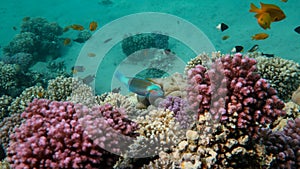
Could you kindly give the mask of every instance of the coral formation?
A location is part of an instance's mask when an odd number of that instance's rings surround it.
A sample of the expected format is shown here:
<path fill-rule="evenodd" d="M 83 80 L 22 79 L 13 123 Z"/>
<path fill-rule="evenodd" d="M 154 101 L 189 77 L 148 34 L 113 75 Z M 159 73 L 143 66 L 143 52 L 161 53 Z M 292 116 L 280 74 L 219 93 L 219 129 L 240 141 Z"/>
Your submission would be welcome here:
<path fill-rule="evenodd" d="M 17 89 L 17 68 L 15 64 L 6 64 L 2 62 L 0 62 L 0 74 L 1 72 L 0 79 L 0 93 L 3 94 L 11 95 L 11 93 L 15 93 L 12 91 Z"/>
<path fill-rule="evenodd" d="M 8 108 L 8 107 L 11 103 L 13 99 L 12 97 L 6 95 L 2 95 L 0 98 L 0 121 L 5 117 L 7 117 L 9 113 Z"/>
<path fill-rule="evenodd" d="M 66 100 L 69 95 L 70 97 L 72 93 L 74 89 L 75 89 L 81 84 L 79 80 L 75 78 L 59 76 L 59 77 L 56 78 L 52 80 L 49 80 L 47 90 L 47 95 L 50 100 L 54 100 L 59 101 Z"/>
<path fill-rule="evenodd" d="M 295 118 L 300 118 L 300 106 L 295 103 L 291 101 L 286 103 L 285 102 L 285 107 L 283 109 L 286 113 L 286 115 L 280 117 L 275 121 L 273 123 L 274 128 L 271 130 L 276 131 L 283 130 L 283 129 L 286 125 L 288 120 L 297 119 Z"/>
<path fill-rule="evenodd" d="M 30 32 L 22 32 L 22 33 L 15 35 L 15 37 L 10 41 L 9 45 L 5 46 L 3 49 L 4 54 L 6 57 L 10 57 L 16 54 L 21 52 L 26 53 L 32 54 L 35 52 L 38 40 L 36 35 L 34 33 Z"/>
<path fill-rule="evenodd" d="M 5 160 L 1 161 L 0 162 L 0 169 L 11 169 L 8 162 Z"/>
<path fill-rule="evenodd" d="M 82 125 L 85 132 L 93 142 L 102 148 L 112 153 L 119 155 L 123 154 L 128 151 L 129 146 L 137 135 L 136 131 L 138 127 L 136 123 L 128 119 L 125 113 L 122 109 L 117 109 L 113 107 L 109 104 L 106 104 L 102 106 L 96 106 L 91 109 L 91 111 L 81 114 L 79 114 L 80 119 L 79 120 L 81 125 Z"/>
<path fill-rule="evenodd" d="M 293 92 L 291 100 L 295 103 L 299 105 L 300 105 L 300 88 L 299 86 L 297 90 Z"/>
<path fill-rule="evenodd" d="M 169 76 L 164 78 L 152 79 L 150 80 L 153 82 L 161 86 L 164 91 L 164 95 L 167 96 L 175 96 L 184 98 L 186 95 L 187 80 L 185 78 L 182 74 L 178 73 L 175 73 Z"/>
<path fill-rule="evenodd" d="M 45 97 L 45 93 L 46 93 L 44 89 L 40 86 L 35 86 L 27 88 L 18 96 L 18 97 L 13 100 L 8 108 L 9 112 L 9 114 L 21 114 L 32 100 L 35 98 L 41 98 Z"/>
<path fill-rule="evenodd" d="M 198 65 L 188 71 L 189 86 L 188 87 L 188 100 L 192 107 L 197 107 L 199 116 L 208 110 L 212 115 L 213 119 L 219 121 L 227 127 L 234 129 L 242 130 L 252 136 L 257 136 L 257 132 L 260 127 L 266 127 L 274 121 L 280 116 L 286 114 L 282 109 L 285 105 L 277 96 L 276 90 L 270 86 L 266 80 L 261 78 L 259 74 L 256 73 L 256 61 L 252 58 L 244 57 L 239 53 L 231 57 L 228 55 L 216 60 L 212 65 L 211 69 L 209 70 L 202 66 Z"/>
<path fill-rule="evenodd" d="M 286 127 L 282 130 L 284 131 L 278 131 L 272 132 L 271 130 L 267 129 L 263 130 L 261 133 L 262 137 L 262 141 L 265 146 L 266 152 L 269 154 L 273 154 L 275 157 L 271 164 L 271 168 L 277 168 L 281 169 L 286 168 L 295 169 L 300 167 L 300 118 L 296 118 L 295 120 L 290 120 L 288 121 Z"/>
<path fill-rule="evenodd" d="M 270 83 L 271 87 L 275 88 L 278 92 L 278 97 L 285 101 L 286 101 L 290 100 L 293 91 L 295 91 L 300 84 L 300 65 L 297 63 L 293 61 L 284 59 L 279 57 L 270 58 L 258 56 L 258 57 L 254 58 L 257 60 L 257 69 L 260 74 L 261 74 L 262 78 L 266 79 Z"/>
<path fill-rule="evenodd" d="M 191 127 L 196 118 L 195 119 L 196 112 L 194 115 L 190 109 L 189 111 L 189 105 L 188 107 L 187 101 L 182 98 L 175 96 L 167 96 L 166 98 L 159 103 L 159 107 L 165 109 L 163 110 L 167 110 L 167 109 L 173 112 L 175 116 L 176 121 L 179 123 L 181 128 L 183 129 L 187 129 Z"/>
<path fill-rule="evenodd" d="M 76 39 L 73 40 L 79 43 L 83 43 L 89 39 L 92 35 L 88 30 L 82 30 L 84 31 L 80 31 L 78 34 Z"/>
<path fill-rule="evenodd" d="M 14 114 L 10 116 L 3 119 L 0 123 L 0 138 L 1 138 L 0 142 L 2 146 L 6 149 L 8 147 L 9 143 L 9 136 L 14 133 L 14 128 L 18 127 L 21 123 L 22 121 L 22 117 L 21 119 L 20 114 Z"/>
<path fill-rule="evenodd" d="M 184 135 L 184 131 L 180 129 L 179 123 L 175 120 L 173 111 L 168 110 L 151 110 L 149 114 L 144 117 L 138 117 L 136 121 L 139 125 L 139 129 L 136 131 L 140 134 L 134 142 L 130 147 L 130 151 L 128 152 L 128 156 L 138 157 L 136 156 L 148 157 L 156 155 L 161 151 L 166 151 L 170 150 L 172 146 L 176 145 L 182 138 Z"/>
<path fill-rule="evenodd" d="M 127 57 L 128 56 L 137 51 L 144 49 L 153 48 L 164 49 L 168 48 L 168 41 L 169 37 L 165 35 L 153 33 L 149 33 L 151 34 L 139 34 L 132 36 L 126 37 L 122 42 L 122 48 L 124 55 L 125 53 Z"/>
<path fill-rule="evenodd" d="M 52 22 L 52 23 L 48 22 L 45 18 L 41 18 L 37 17 L 38 18 L 31 18 L 24 20 L 21 26 L 21 33 L 16 35 L 14 39 L 10 42 L 8 46 L 4 47 L 3 52 L 4 50 L 4 55 L 12 56 L 15 54 L 22 52 L 32 54 L 35 59 L 44 60 L 49 54 L 53 58 L 60 56 L 60 48 L 61 44 L 59 42 L 59 36 L 63 34 L 63 29 L 56 23 Z"/>
<path fill-rule="evenodd" d="M 73 90 L 70 96 L 68 96 L 66 100 L 70 101 L 74 103 L 79 103 L 84 105 L 90 108 L 96 105 L 96 100 L 92 90 L 91 87 L 81 82 L 78 82 L 78 86 L 75 88 Z"/>
<path fill-rule="evenodd" d="M 16 128 L 14 133 L 10 135 L 10 143 L 7 149 L 7 159 L 13 168 L 96 168 L 99 166 L 109 165 L 111 159 L 109 154 L 94 143 L 84 131 L 78 119 L 78 114 L 85 114 L 88 112 L 88 108 L 80 105 L 75 105 L 70 102 L 63 102 L 51 101 L 43 99 L 34 99 L 22 114 L 21 116 L 26 120 L 20 127 Z"/>
<path fill-rule="evenodd" d="M 33 58 L 31 54 L 22 52 L 18 52 L 20 53 L 17 53 L 12 56 L 7 56 L 9 55 L 4 56 L 3 61 L 4 63 L 9 64 L 15 64 L 19 66 L 21 67 L 19 68 L 23 70 L 21 71 L 25 71 L 29 68 L 30 64 L 31 63 Z"/>

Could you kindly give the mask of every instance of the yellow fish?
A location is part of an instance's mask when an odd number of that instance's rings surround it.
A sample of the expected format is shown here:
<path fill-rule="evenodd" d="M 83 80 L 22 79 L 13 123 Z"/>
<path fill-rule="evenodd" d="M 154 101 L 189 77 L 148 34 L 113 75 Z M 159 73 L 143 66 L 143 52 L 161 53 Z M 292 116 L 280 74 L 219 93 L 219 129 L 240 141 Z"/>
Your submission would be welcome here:
<path fill-rule="evenodd" d="M 272 4 L 268 4 L 260 3 L 261 7 L 260 9 L 257 7 L 252 3 L 251 3 L 249 12 L 251 12 L 258 13 L 254 16 L 256 17 L 258 22 L 261 27 L 265 29 L 270 28 L 271 21 L 272 22 L 276 22 L 282 20 L 286 17 L 283 11 L 277 6 Z"/>
<path fill-rule="evenodd" d="M 89 26 L 90 31 L 95 31 L 96 30 L 98 25 L 97 22 L 93 21 L 92 21 Z"/>
<path fill-rule="evenodd" d="M 252 40 L 261 40 L 265 39 L 269 37 L 269 35 L 265 33 L 257 33 L 259 34 L 254 34 L 256 35 L 252 36 Z"/>

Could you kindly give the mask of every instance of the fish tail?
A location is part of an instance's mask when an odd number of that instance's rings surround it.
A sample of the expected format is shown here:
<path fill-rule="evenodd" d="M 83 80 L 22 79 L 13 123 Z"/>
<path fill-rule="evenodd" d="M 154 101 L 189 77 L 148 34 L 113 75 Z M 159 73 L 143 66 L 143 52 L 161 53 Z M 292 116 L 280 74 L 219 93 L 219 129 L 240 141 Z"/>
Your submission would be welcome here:
<path fill-rule="evenodd" d="M 117 79 L 128 87 L 128 85 L 129 79 L 123 75 L 123 74 L 118 71 L 116 71 L 115 74 L 115 76 Z"/>
<path fill-rule="evenodd" d="M 259 13 L 260 11 L 261 10 L 252 3 L 250 4 L 250 8 L 249 12 Z"/>

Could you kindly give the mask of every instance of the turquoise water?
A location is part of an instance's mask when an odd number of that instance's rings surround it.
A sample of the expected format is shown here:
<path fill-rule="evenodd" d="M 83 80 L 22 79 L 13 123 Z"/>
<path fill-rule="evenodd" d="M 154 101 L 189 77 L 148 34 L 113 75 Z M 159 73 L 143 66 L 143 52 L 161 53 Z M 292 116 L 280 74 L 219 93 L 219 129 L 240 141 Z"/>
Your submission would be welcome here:
<path fill-rule="evenodd" d="M 44 17 L 51 21 L 57 22 L 63 26 L 75 23 L 84 25 L 88 25 L 91 20 L 95 20 L 99 23 L 100 27 L 114 20 L 126 15 L 141 12 L 162 12 L 172 14 L 187 20 L 195 25 L 206 34 L 215 46 L 217 50 L 224 52 L 228 52 L 236 45 L 243 45 L 247 49 L 251 47 L 256 43 L 260 45 L 262 51 L 269 53 L 274 53 L 279 56 L 284 58 L 296 60 L 300 53 L 299 45 L 296 45 L 299 40 L 299 35 L 292 30 L 300 24 L 298 10 L 300 5 L 299 1 L 294 0 L 290 0 L 286 3 L 276 0 L 265 0 L 264 3 L 270 3 L 278 5 L 286 14 L 286 19 L 277 23 L 273 23 L 270 30 L 264 30 L 258 26 L 254 17 L 254 13 L 248 12 L 250 5 L 250 1 L 258 5 L 260 1 L 236 0 L 216 0 L 212 1 L 204 0 L 201 1 L 195 0 L 184 1 L 176 0 L 162 2 L 157 0 L 146 1 L 138 0 L 127 1 L 125 0 L 115 1 L 110 5 L 101 5 L 98 0 L 84 1 L 85 0 L 60 1 L 56 0 L 50 1 L 36 1 L 32 0 L 26 1 L 12 1 L 2 0 L 0 5 L 1 19 L 0 33 L 1 39 L 0 45 L 5 46 L 13 37 L 17 32 L 12 29 L 12 27 L 19 27 L 23 17 L 27 16 L 34 17 Z M 269 38 L 263 41 L 256 42 L 252 41 L 250 37 L 259 32 L 266 32 L 270 34 Z M 221 22 L 227 23 L 230 27 L 227 32 L 218 32 L 214 27 Z M 230 35 L 229 39 L 225 41 L 220 40 L 223 35 Z"/>
<path fill-rule="evenodd" d="M 263 3 L 278 5 L 287 17 L 281 21 L 271 23 L 271 29 L 265 30 L 259 26 L 253 12 L 249 12 L 251 2 L 260 8 L 259 0 L 141 0 L 45 0 L 0 0 L 0 7 L 0 47 L 1 52 L 0 58 L 4 58 L 5 52 L 1 51 L 11 43 L 16 35 L 20 33 L 22 22 L 25 17 L 36 18 L 41 17 L 50 22 L 56 22 L 60 27 L 65 28 L 73 24 L 80 24 L 91 35 L 90 39 L 83 42 L 78 42 L 77 38 L 79 30 L 70 30 L 58 35 L 56 41 L 49 42 L 61 46 L 54 52 L 35 56 L 34 60 L 26 71 L 34 71 L 48 76 L 38 82 L 45 88 L 45 81 L 55 78 L 58 74 L 63 74 L 69 77 L 75 76 L 84 79 L 89 76 L 94 77 L 88 80 L 88 84 L 93 88 L 95 93 L 99 95 L 121 86 L 121 94 L 129 94 L 125 86 L 114 78 L 115 71 L 119 70 L 127 76 L 148 76 L 152 77 L 167 76 L 175 72 L 183 72 L 185 64 L 192 58 L 204 52 L 212 52 L 219 51 L 224 54 L 231 53 L 234 46 L 243 46 L 245 53 L 254 45 L 259 45 L 258 51 L 294 61 L 300 63 L 300 34 L 293 30 L 300 25 L 300 0 L 289 0 L 285 2 L 278 0 L 262 0 Z M 142 31 L 151 23 L 158 25 L 156 31 L 165 35 L 173 34 L 169 37 L 168 46 L 162 47 L 159 51 L 145 50 L 130 56 L 126 55 L 122 46 L 122 40 L 131 35 L 122 31 L 137 34 L 154 33 Z M 158 18 L 147 23 L 140 18 L 140 24 L 131 31 L 132 23 L 126 23 L 126 17 L 145 13 L 151 14 L 158 13 L 167 16 L 172 20 L 175 16 L 178 22 L 171 22 L 167 19 Z M 150 64 L 167 64 L 158 68 L 165 69 L 159 74 L 152 74 L 144 71 Z M 152 60 L 170 48 L 172 55 L 169 60 L 158 61 Z M 269 37 L 263 40 L 252 40 L 251 37 L 258 33 L 267 33 Z M 215 27 L 221 23 L 225 23 L 230 27 L 222 32 Z M 91 21 L 97 22 L 99 27 L 94 31 L 88 30 Z M 62 64 L 61 68 L 55 67 L 55 71 L 49 68 L 50 63 Z M 72 72 L 73 66 L 83 66 L 84 71 Z M 14 96 L 19 95 L 24 88 L 29 86 L 23 85 Z M 187 25 L 193 26 L 200 32 L 194 33 Z M 71 38 L 70 44 L 63 45 L 65 38 Z M 112 26 L 120 21 L 125 22 L 120 26 Z M 179 38 L 183 33 L 186 40 Z M 225 36 L 229 36 L 225 41 L 221 38 Z M 198 36 L 204 38 L 197 41 Z M 108 52 L 100 54 L 104 49 Z M 57 69 L 63 72 L 57 73 Z M 58 52 L 58 56 L 53 56 Z M 139 22 L 138 18 L 135 22 Z"/>
<path fill-rule="evenodd" d="M 175 0 L 162 2 L 157 0 L 146 1 L 142 0 L 134 0 L 130 1 L 124 0 L 111 0 L 111 5 L 98 0 L 84 1 L 85 0 L 63 1 L 56 0 L 50 1 L 9 1 L 5 0 L 0 2 L 0 10 L 1 16 L 0 35 L 1 39 L 0 44 L 2 48 L 7 45 L 18 32 L 22 23 L 22 18 L 27 16 L 32 17 L 44 17 L 50 22 L 56 22 L 63 27 L 73 24 L 80 24 L 87 28 L 90 22 L 94 21 L 98 22 L 98 31 L 102 27 L 119 18 L 132 14 L 143 12 L 157 12 L 171 14 L 179 17 L 189 22 L 194 25 L 205 34 L 214 46 L 216 50 L 225 53 L 229 53 L 235 45 L 239 45 L 244 47 L 244 51 L 249 50 L 253 45 L 258 44 L 261 52 L 274 54 L 280 57 L 293 60 L 298 62 L 300 51 L 299 42 L 300 35 L 296 33 L 293 29 L 300 25 L 298 9 L 300 5 L 300 1 L 292 0 L 285 3 L 279 0 L 268 0 L 262 2 L 267 3 L 271 3 L 277 5 L 283 10 L 286 15 L 285 19 L 279 22 L 275 22 L 271 24 L 271 29 L 265 30 L 258 25 L 253 13 L 249 12 L 251 2 L 258 6 L 260 1 L 232 0 L 225 1 L 221 0 L 207 1 L 209 0 L 191 0 L 187 1 Z M 78 55 L 84 44 L 73 43 L 62 49 L 62 56 L 57 60 L 65 62 L 68 72 L 76 61 Z M 268 33 L 270 37 L 264 40 L 255 41 L 250 38 L 255 34 L 260 32 Z M 223 32 L 217 30 L 216 27 L 221 22 L 226 23 L 230 28 Z M 122 53 L 117 53 L 107 59 L 116 62 L 118 56 L 122 59 Z M 108 90 L 109 86 L 104 86 L 97 90 L 101 93 Z M 66 32 L 61 37 L 72 37 L 75 33 Z M 184 60 L 185 54 L 180 49 L 177 51 Z M 222 40 L 222 36 L 229 36 L 228 40 Z M 113 67 L 113 63 L 108 63 L 107 67 Z M 106 78 L 112 79 L 111 75 Z M 39 69 L 39 64 L 36 69 Z M 106 69 L 105 66 L 101 69 Z M 97 81 L 100 81 L 98 76 Z"/>

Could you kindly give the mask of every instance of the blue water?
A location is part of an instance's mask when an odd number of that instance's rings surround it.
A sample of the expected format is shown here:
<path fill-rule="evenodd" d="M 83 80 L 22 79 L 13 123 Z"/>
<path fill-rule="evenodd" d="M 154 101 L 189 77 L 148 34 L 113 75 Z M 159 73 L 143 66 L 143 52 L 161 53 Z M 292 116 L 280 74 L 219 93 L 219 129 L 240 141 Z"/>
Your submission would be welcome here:
<path fill-rule="evenodd" d="M 105 25 L 109 25 L 113 21 L 122 17 L 132 14 L 144 12 L 157 12 L 169 14 L 179 17 L 196 26 L 210 41 L 213 45 L 216 51 L 220 51 L 223 53 L 229 53 L 234 46 L 238 45 L 243 46 L 245 51 L 249 50 L 254 44 L 259 44 L 259 51 L 266 53 L 270 53 L 280 57 L 298 62 L 300 53 L 300 35 L 296 33 L 293 29 L 300 25 L 299 14 L 300 1 L 290 0 L 286 3 L 276 0 L 266 0 L 262 3 L 271 3 L 280 7 L 287 16 L 284 20 L 271 24 L 271 29 L 265 30 L 258 25 L 253 13 L 249 12 L 251 2 L 258 6 L 260 1 L 256 0 L 251 1 L 241 0 L 216 0 L 212 1 L 206 0 L 191 0 L 187 1 L 177 0 L 165 1 L 153 0 L 149 1 L 143 0 L 111 0 L 112 4 L 107 4 L 100 0 L 92 0 L 88 1 L 82 0 L 68 0 L 64 1 L 56 0 L 47 1 L 29 0 L 25 1 L 15 0 L 10 1 L 4 0 L 0 2 L 1 23 L 0 28 L 0 35 L 1 39 L 0 44 L 2 48 L 7 45 L 19 31 L 23 18 L 28 16 L 32 18 L 39 17 L 44 17 L 50 22 L 56 22 L 63 27 L 73 24 L 79 24 L 88 28 L 90 21 L 95 21 L 99 23 L 98 31 Z M 116 67 L 124 57 L 120 48 L 110 54 L 108 53 L 103 61 L 102 66 L 98 67 L 96 82 L 98 86 L 96 89 L 98 93 L 102 93 L 110 89 L 110 86 L 102 83 L 103 79 L 111 80 L 113 72 Z M 65 62 L 68 72 L 75 63 L 83 45 L 76 42 L 62 50 L 62 56 L 58 59 Z M 176 49 L 176 54 L 185 61 L 189 60 L 195 54 L 178 47 L 179 42 Z M 255 34 L 260 32 L 269 33 L 269 38 L 259 41 L 255 41 L 250 38 Z M 216 29 L 216 25 L 222 22 L 229 26 L 229 29 L 223 32 Z M 62 37 L 71 37 L 75 34 L 67 32 L 62 35 Z M 221 40 L 224 35 L 229 36 L 228 40 Z M 152 22 L 165 22 L 159 19 Z M 177 25 L 169 25 L 170 29 Z M 31 69 L 39 69 L 38 66 L 34 67 Z M 124 27 L 130 27 L 130 25 L 124 25 Z M 185 47 L 184 42 L 180 46 Z M 189 32 L 189 30 L 183 30 L 179 28 L 183 31 Z M 206 42 L 199 42 L 199 45 Z"/>
<path fill-rule="evenodd" d="M 88 25 L 91 20 L 95 20 L 99 22 L 100 26 L 108 23 L 123 16 L 139 12 L 162 12 L 172 14 L 183 18 L 191 22 L 204 32 L 214 44 L 217 50 L 227 52 L 231 50 L 232 46 L 239 45 L 243 45 L 247 49 L 256 43 L 260 45 L 262 51 L 269 53 L 274 53 L 279 56 L 284 58 L 297 60 L 300 52 L 299 43 L 300 35 L 295 33 L 293 30 L 295 27 L 300 25 L 298 10 L 300 6 L 300 2 L 295 0 L 290 0 L 286 3 L 276 0 L 265 0 L 264 3 L 270 3 L 278 5 L 285 12 L 287 17 L 282 21 L 272 24 L 271 29 L 266 31 L 259 27 L 253 13 L 248 12 L 251 1 L 257 5 L 261 2 L 257 0 L 250 1 L 246 0 L 216 0 L 212 1 L 206 0 L 191 0 L 187 1 L 177 0 L 165 1 L 153 0 L 149 1 L 143 0 L 112 0 L 113 4 L 109 5 L 105 5 L 99 4 L 100 0 L 92 0 L 88 1 L 80 0 L 69 0 L 63 1 L 57 0 L 47 1 L 29 0 L 25 1 L 17 0 L 8 1 L 4 0 L 0 2 L 1 23 L 0 28 L 1 46 L 5 46 L 17 32 L 12 29 L 13 26 L 19 26 L 23 17 L 27 16 L 34 17 L 44 17 L 51 21 L 57 22 L 62 26 L 77 23 L 84 25 Z M 269 38 L 263 41 L 256 42 L 251 40 L 250 36 L 259 32 L 266 32 L 270 34 Z M 227 23 L 230 27 L 226 32 L 218 32 L 214 27 L 221 22 Z M 225 41 L 220 40 L 223 35 L 230 35 L 229 39 Z"/>

